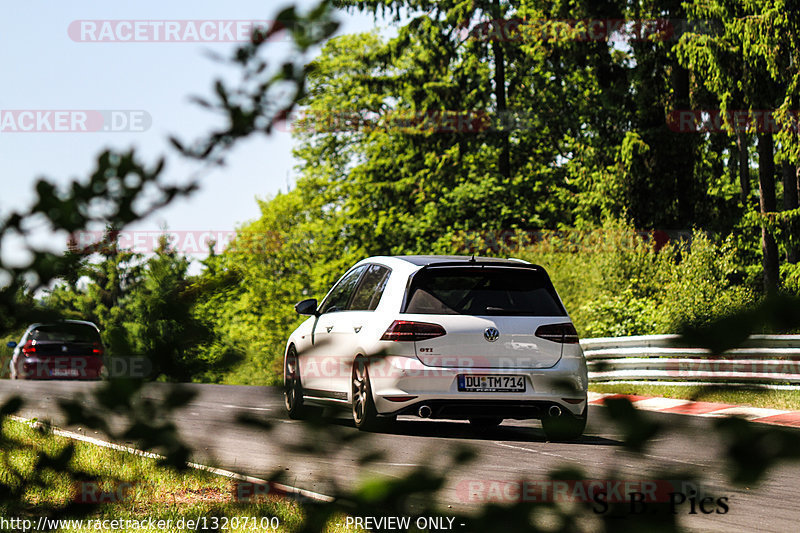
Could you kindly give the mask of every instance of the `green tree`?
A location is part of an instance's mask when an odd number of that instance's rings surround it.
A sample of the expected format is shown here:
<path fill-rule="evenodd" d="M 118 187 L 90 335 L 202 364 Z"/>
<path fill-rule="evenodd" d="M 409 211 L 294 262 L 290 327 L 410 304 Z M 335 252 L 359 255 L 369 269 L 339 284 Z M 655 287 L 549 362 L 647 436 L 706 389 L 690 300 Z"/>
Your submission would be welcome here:
<path fill-rule="evenodd" d="M 745 109 L 757 112 L 751 126 L 757 132 L 759 172 L 759 210 L 762 218 L 777 210 L 775 180 L 775 151 L 772 126 L 769 119 L 761 112 L 779 110 L 776 117 L 783 156 L 789 165 L 797 163 L 798 141 L 795 122 L 787 113 L 791 106 L 797 103 L 796 89 L 798 81 L 797 69 L 790 68 L 797 50 L 798 24 L 792 2 L 765 0 L 743 3 L 726 0 L 716 0 L 709 2 L 690 4 L 688 10 L 691 19 L 703 21 L 712 21 L 719 32 L 702 34 L 688 33 L 682 38 L 679 48 L 680 62 L 694 71 L 709 90 L 718 96 L 724 114 L 740 101 Z M 772 232 L 768 230 L 766 222 L 762 222 L 761 234 L 762 262 L 765 290 L 769 292 L 776 290 L 779 282 L 779 265 L 778 246 Z M 726 115 L 726 126 L 735 128 Z"/>
<path fill-rule="evenodd" d="M 294 311 L 293 304 L 303 296 L 321 298 L 331 282 L 356 260 L 359 251 L 336 249 L 337 243 L 329 242 L 331 227 L 322 212 L 313 212 L 309 198 L 295 190 L 260 203 L 262 214 L 261 218 L 243 226 L 223 254 L 210 256 L 204 263 L 206 267 L 194 284 L 198 297 L 195 312 L 213 326 L 214 338 L 227 345 L 244 360 L 226 376 L 226 381 L 243 384 L 276 384 L 281 372 L 287 332 L 298 325 L 300 319 Z"/>

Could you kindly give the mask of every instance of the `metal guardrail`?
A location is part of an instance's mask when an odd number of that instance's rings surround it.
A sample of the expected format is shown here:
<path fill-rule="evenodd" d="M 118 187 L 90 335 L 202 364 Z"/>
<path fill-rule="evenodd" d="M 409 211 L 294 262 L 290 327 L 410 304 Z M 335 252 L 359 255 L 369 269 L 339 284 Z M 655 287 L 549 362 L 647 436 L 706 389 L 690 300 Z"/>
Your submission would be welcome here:
<path fill-rule="evenodd" d="M 739 348 L 715 356 L 703 349 L 677 346 L 678 335 L 651 335 L 614 338 L 598 338 L 581 340 L 581 345 L 586 355 L 590 382 L 596 383 L 665 381 L 696 383 L 722 383 L 775 385 L 793 388 L 800 385 L 800 335 L 753 335 Z"/>

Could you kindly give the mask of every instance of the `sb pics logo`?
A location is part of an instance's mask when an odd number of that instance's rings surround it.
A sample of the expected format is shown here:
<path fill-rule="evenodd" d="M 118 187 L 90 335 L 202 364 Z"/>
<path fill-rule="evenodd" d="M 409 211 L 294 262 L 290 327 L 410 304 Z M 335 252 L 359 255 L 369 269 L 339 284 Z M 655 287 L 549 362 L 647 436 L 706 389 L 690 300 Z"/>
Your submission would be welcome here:
<path fill-rule="evenodd" d="M 593 511 L 597 514 L 603 514 L 612 513 L 616 515 L 622 515 L 626 514 L 635 515 L 666 511 L 674 515 L 681 514 L 694 515 L 727 514 L 729 510 L 729 498 L 711 496 L 693 489 L 689 489 L 685 491 L 667 493 L 667 502 L 662 499 L 652 500 L 645 492 L 631 492 L 626 494 L 620 499 L 615 499 L 606 492 L 601 491 L 594 494 L 593 503 Z"/>

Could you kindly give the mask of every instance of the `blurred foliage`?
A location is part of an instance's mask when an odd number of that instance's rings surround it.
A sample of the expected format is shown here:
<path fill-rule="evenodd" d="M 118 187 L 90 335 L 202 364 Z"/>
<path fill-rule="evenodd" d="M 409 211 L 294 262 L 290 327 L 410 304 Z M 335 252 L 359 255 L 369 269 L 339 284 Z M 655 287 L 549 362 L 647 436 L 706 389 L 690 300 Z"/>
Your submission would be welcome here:
<path fill-rule="evenodd" d="M 198 301 L 206 287 L 199 287 L 196 278 L 188 274 L 189 260 L 178 254 L 164 237 L 148 259 L 120 248 L 113 231 L 108 231 L 93 255 L 84 258 L 78 271 L 80 279 L 73 284 L 61 283 L 43 293 L 38 305 L 69 318 L 89 320 L 99 325 L 108 357 L 145 356 L 150 363 L 149 378 L 183 382 L 195 380 L 213 381 L 215 377 L 240 361 L 242 356 L 232 347 L 217 340 L 210 321 L 198 311 Z"/>
<path fill-rule="evenodd" d="M 630 226 L 617 223 L 584 235 L 568 232 L 566 239 L 546 239 L 526 247 L 515 247 L 507 253 L 540 264 L 548 270 L 582 337 L 598 337 L 674 333 L 684 324 L 700 325 L 754 304 L 758 297 L 756 291 L 743 282 L 745 274 L 731 239 L 720 241 L 697 231 L 658 247 L 652 234 L 636 231 Z"/>

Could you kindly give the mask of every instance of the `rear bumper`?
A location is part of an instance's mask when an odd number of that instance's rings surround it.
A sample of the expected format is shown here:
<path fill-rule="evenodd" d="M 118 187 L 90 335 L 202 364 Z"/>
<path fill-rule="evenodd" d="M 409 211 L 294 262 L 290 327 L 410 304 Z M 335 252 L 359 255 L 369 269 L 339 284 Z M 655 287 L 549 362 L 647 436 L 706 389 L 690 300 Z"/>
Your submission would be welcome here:
<path fill-rule="evenodd" d="M 492 417 L 521 420 L 530 419 L 540 419 L 548 416 L 548 411 L 551 407 L 556 406 L 564 410 L 564 405 L 558 401 L 538 400 L 470 400 L 466 399 L 448 400 L 434 399 L 436 400 L 416 401 L 391 415 L 412 415 L 417 416 L 421 406 L 428 406 L 431 410 L 430 419 L 462 419 Z M 585 405 L 585 401 L 579 404 L 582 410 Z M 574 417 L 578 415 L 569 411 Z"/>
<path fill-rule="evenodd" d="M 60 380 L 64 379 L 91 380 L 101 379 L 103 371 L 103 363 L 102 358 L 93 356 L 81 356 L 49 357 L 44 356 L 40 357 L 30 357 L 20 358 L 12 368 L 12 372 L 16 371 L 16 378 L 21 379 Z"/>
<path fill-rule="evenodd" d="M 426 405 L 431 408 L 433 418 L 461 419 L 485 416 L 493 416 L 512 419 L 543 418 L 551 406 L 556 405 L 563 411 L 577 417 L 581 416 L 587 404 L 587 391 L 588 383 L 585 361 L 581 353 L 579 357 L 564 357 L 553 367 L 545 369 L 509 369 L 435 368 L 409 364 L 405 357 L 393 362 L 391 356 L 381 365 L 380 372 L 370 372 L 370 380 L 378 413 L 385 416 L 403 415 L 407 414 L 416 415 L 420 406 Z M 467 392 L 458 390 L 458 378 L 459 374 L 487 374 L 524 376 L 526 385 L 524 392 Z"/>

